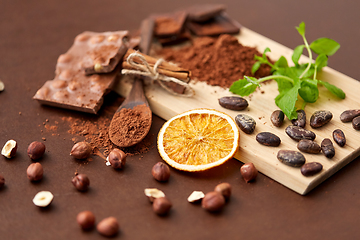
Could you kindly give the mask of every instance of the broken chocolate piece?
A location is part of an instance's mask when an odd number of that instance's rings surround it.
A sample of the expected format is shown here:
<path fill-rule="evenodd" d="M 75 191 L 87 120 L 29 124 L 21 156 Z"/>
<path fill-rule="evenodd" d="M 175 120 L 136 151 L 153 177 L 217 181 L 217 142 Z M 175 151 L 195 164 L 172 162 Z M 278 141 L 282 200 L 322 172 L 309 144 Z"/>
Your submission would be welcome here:
<path fill-rule="evenodd" d="M 223 13 L 223 14 L 217 16 L 208 21 L 201 23 L 193 22 L 191 21 L 187 22 L 187 28 L 189 28 L 195 35 L 200 36 L 217 36 L 223 34 L 235 34 L 239 33 L 240 29 L 240 24 L 233 20 L 228 17 L 227 15 Z"/>
<path fill-rule="evenodd" d="M 160 42 L 162 46 L 168 46 L 177 44 L 181 43 L 185 41 L 191 40 L 191 36 L 190 32 L 186 29 L 184 29 L 184 31 L 178 35 L 171 36 L 167 37 L 158 37 L 158 41 Z"/>
<path fill-rule="evenodd" d="M 154 29 L 155 36 L 160 37 L 169 37 L 174 35 L 178 35 L 182 32 L 187 15 L 186 11 L 177 11 L 177 12 L 159 15 L 155 15 L 151 16 L 155 19 L 155 31 Z"/>
<path fill-rule="evenodd" d="M 110 32 L 104 33 L 84 32 L 76 37 L 74 42 L 70 49 L 59 57 L 56 65 L 55 78 L 46 82 L 37 92 L 33 98 L 44 104 L 69 109 L 96 114 L 103 102 L 103 97 L 113 85 L 116 77 L 120 69 L 120 65 L 110 73 L 102 74 L 95 74 L 88 76 L 85 75 L 83 67 L 84 65 L 84 61 L 90 59 L 89 54 L 94 54 L 95 45 L 98 45 L 100 42 L 109 40 L 110 36 L 114 36 Z M 125 36 L 125 31 L 121 32 L 113 32 L 119 34 L 119 36 Z M 91 59 L 98 59 L 95 55 Z"/>
<path fill-rule="evenodd" d="M 188 20 L 198 22 L 204 22 L 209 20 L 221 14 L 226 8 L 226 6 L 221 4 L 201 4 L 199 5 L 195 5 L 187 9 L 186 10 L 188 14 Z"/>

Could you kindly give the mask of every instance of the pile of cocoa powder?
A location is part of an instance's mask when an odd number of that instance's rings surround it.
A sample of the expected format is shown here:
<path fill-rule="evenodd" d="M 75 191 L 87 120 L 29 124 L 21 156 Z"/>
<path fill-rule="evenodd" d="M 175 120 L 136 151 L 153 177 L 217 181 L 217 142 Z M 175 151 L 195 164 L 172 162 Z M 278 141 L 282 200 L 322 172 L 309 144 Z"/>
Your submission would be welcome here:
<path fill-rule="evenodd" d="M 256 48 L 244 46 L 238 42 L 238 39 L 233 36 L 226 34 L 218 36 L 218 38 L 204 37 L 195 38 L 191 46 L 186 46 L 180 49 L 168 48 L 162 48 L 156 53 L 167 60 L 178 64 L 182 67 L 190 70 L 192 74 L 192 79 L 207 82 L 209 85 L 218 86 L 225 88 L 229 88 L 233 82 L 243 78 L 244 75 L 258 78 L 270 75 L 271 68 L 266 65 L 262 65 L 255 75 L 251 74 L 251 68 L 255 62 L 254 57 L 256 55 L 262 55 Z"/>

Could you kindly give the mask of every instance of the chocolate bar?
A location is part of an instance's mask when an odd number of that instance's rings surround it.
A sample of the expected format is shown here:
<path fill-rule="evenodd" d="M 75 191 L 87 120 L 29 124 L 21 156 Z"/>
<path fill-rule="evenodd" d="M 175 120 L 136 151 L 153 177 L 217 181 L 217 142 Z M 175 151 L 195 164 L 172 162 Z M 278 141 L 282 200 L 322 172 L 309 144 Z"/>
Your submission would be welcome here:
<path fill-rule="evenodd" d="M 225 5 L 219 4 L 202 4 L 198 5 L 195 5 L 186 9 L 186 10 L 188 14 L 188 20 L 191 21 L 200 22 L 204 22 L 209 20 L 219 15 L 223 12 L 225 11 L 226 7 Z"/>
<path fill-rule="evenodd" d="M 167 37 L 175 35 L 179 35 L 182 32 L 187 15 L 186 11 L 177 11 L 177 12 L 159 15 L 155 15 L 151 16 L 155 19 L 155 28 L 154 33 L 156 37 Z"/>
<path fill-rule="evenodd" d="M 46 82 L 37 92 L 33 98 L 43 104 L 74 110 L 96 114 L 100 108 L 103 102 L 103 97 L 113 85 L 116 77 L 119 72 L 121 65 L 119 64 L 112 72 L 100 74 L 85 75 L 84 66 L 90 66 L 91 61 L 88 59 L 95 60 L 101 58 L 110 59 L 109 55 L 105 56 L 101 54 L 97 56 L 98 51 L 94 50 L 102 46 L 107 45 L 103 41 L 111 42 L 115 39 L 121 43 L 117 48 L 122 50 L 124 43 L 118 39 L 125 37 L 128 31 L 121 31 L 119 32 L 110 32 L 102 33 L 86 32 L 82 33 L 76 37 L 74 42 L 70 49 L 64 54 L 60 55 L 57 61 L 55 78 Z M 122 56 L 118 56 L 122 61 Z"/>
<path fill-rule="evenodd" d="M 228 17 L 226 14 L 222 13 L 222 14 L 216 16 L 208 21 L 199 23 L 199 22 L 188 21 L 187 24 L 187 28 L 189 28 L 195 35 L 200 36 L 217 36 L 223 34 L 235 34 L 239 33 L 240 29 L 240 24 Z"/>

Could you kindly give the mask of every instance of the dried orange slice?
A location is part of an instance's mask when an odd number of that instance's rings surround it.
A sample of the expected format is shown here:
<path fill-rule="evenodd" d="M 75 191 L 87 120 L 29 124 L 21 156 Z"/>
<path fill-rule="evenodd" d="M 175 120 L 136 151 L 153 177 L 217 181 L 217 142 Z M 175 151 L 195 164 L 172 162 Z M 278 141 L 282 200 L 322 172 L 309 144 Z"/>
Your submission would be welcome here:
<path fill-rule="evenodd" d="M 196 109 L 182 113 L 176 116 L 167 121 L 162 127 L 158 135 L 158 149 L 161 156 L 168 164 L 177 169 L 191 172 L 196 171 L 201 171 L 209 169 L 222 164 L 234 156 L 239 147 L 239 142 L 240 134 L 237 126 L 234 120 L 227 114 L 211 109 Z"/>

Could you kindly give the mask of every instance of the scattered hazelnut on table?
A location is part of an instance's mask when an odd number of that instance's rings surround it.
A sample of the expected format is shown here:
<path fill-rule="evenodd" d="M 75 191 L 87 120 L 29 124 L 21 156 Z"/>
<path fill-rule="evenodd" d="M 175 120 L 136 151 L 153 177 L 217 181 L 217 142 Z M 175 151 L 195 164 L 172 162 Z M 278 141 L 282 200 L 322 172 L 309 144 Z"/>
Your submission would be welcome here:
<path fill-rule="evenodd" d="M 0 92 L 2 92 L 5 88 L 5 87 L 4 83 L 0 80 Z"/>
<path fill-rule="evenodd" d="M 27 153 L 31 160 L 37 160 L 41 158 L 45 152 L 45 147 L 44 143 L 36 141 L 34 141 L 28 146 Z"/>
<path fill-rule="evenodd" d="M 156 198 L 165 197 L 165 195 L 161 190 L 154 188 L 146 188 L 144 191 L 145 195 L 148 197 L 150 202 L 153 202 Z"/>
<path fill-rule="evenodd" d="M 170 177 L 170 170 L 168 166 L 164 163 L 163 162 L 159 162 L 155 164 L 152 169 L 152 174 L 154 178 L 158 181 L 163 182 L 168 181 L 168 180 Z"/>
<path fill-rule="evenodd" d="M 225 199 L 221 193 L 213 191 L 206 194 L 205 196 L 202 200 L 202 207 L 207 210 L 211 212 L 216 212 L 222 210 L 225 204 Z"/>
<path fill-rule="evenodd" d="M 5 179 L 0 173 L 0 188 L 2 188 L 5 184 Z"/>
<path fill-rule="evenodd" d="M 240 169 L 241 174 L 244 180 L 248 183 L 250 181 L 254 180 L 257 176 L 258 172 L 253 163 L 245 163 Z"/>
<path fill-rule="evenodd" d="M 222 183 L 218 184 L 215 188 L 214 191 L 219 192 L 221 194 L 222 194 L 226 201 L 228 201 L 231 195 L 231 185 L 228 183 Z"/>
<path fill-rule="evenodd" d="M 27 176 L 30 181 L 38 181 L 42 179 L 43 177 L 43 168 L 41 164 L 37 162 L 29 165 L 27 169 Z"/>
<path fill-rule="evenodd" d="M 77 222 L 83 230 L 88 230 L 92 229 L 95 225 L 95 215 L 90 211 L 81 211 L 77 216 Z"/>
<path fill-rule="evenodd" d="M 86 174 L 77 174 L 72 180 L 72 184 L 74 185 L 77 190 L 82 191 L 87 191 L 90 184 L 90 181 Z"/>
<path fill-rule="evenodd" d="M 85 159 L 89 157 L 92 151 L 92 148 L 90 144 L 84 141 L 83 142 L 79 142 L 74 145 L 71 150 L 70 155 L 77 159 Z"/>
<path fill-rule="evenodd" d="M 188 200 L 188 202 L 194 203 L 198 202 L 204 198 L 205 194 L 201 191 L 193 191 L 190 195 L 187 200 Z"/>
<path fill-rule="evenodd" d="M 37 193 L 33 199 L 33 203 L 37 206 L 42 207 L 46 207 L 52 202 L 53 198 L 53 194 L 51 192 L 47 191 L 41 191 Z"/>
<path fill-rule="evenodd" d="M 17 142 L 14 140 L 8 140 L 5 144 L 2 149 L 1 154 L 7 158 L 11 158 L 15 156 L 17 149 Z"/>
<path fill-rule="evenodd" d="M 153 203 L 153 209 L 156 214 L 161 215 L 166 215 L 170 210 L 172 206 L 172 203 L 165 197 L 159 197 L 161 198 L 156 198 Z"/>
<path fill-rule="evenodd" d="M 116 148 L 111 151 L 106 160 L 109 162 L 114 169 L 120 169 L 124 168 L 126 161 L 126 154 L 121 150 Z"/>
<path fill-rule="evenodd" d="M 97 226 L 97 231 L 102 235 L 107 237 L 111 237 L 116 235 L 118 233 L 119 229 L 119 224 L 116 218 L 112 217 L 108 217 L 99 222 Z"/>

